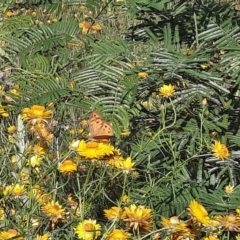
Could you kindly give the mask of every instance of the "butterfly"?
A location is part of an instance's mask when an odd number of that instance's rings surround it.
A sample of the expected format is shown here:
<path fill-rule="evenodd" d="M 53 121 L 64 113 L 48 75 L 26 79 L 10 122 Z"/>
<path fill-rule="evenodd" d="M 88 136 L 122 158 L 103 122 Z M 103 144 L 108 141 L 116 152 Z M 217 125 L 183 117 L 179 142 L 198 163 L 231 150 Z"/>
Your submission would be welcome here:
<path fill-rule="evenodd" d="M 113 128 L 110 123 L 107 122 L 103 120 L 101 116 L 95 111 L 93 111 L 90 116 L 89 120 L 88 121 L 90 133 L 90 139 L 105 143 L 108 143 L 110 138 L 114 136 Z"/>

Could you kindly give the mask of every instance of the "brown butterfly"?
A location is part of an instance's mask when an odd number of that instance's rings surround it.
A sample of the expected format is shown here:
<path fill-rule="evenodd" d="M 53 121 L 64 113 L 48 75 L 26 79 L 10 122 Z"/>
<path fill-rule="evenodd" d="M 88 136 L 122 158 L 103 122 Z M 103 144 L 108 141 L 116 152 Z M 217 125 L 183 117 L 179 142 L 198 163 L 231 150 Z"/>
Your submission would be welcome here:
<path fill-rule="evenodd" d="M 88 123 L 89 124 L 90 136 L 91 139 L 101 142 L 108 143 L 110 138 L 114 136 L 113 128 L 110 123 L 105 122 L 99 114 L 95 111 L 93 111 L 90 116 Z"/>

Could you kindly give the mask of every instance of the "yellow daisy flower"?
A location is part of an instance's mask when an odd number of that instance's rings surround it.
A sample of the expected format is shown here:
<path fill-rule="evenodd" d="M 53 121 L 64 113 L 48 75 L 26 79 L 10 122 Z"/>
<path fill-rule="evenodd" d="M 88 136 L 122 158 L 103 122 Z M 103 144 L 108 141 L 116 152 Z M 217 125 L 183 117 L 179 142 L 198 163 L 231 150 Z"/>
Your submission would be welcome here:
<path fill-rule="evenodd" d="M 121 220 L 119 219 L 124 219 L 125 217 L 125 213 L 121 207 L 117 207 L 115 206 L 113 207 L 109 208 L 111 209 L 106 209 L 104 210 L 105 216 L 108 220 L 112 221 Z"/>
<path fill-rule="evenodd" d="M 52 116 L 52 111 L 50 110 L 46 110 L 44 106 L 36 105 L 34 105 L 30 108 L 25 108 L 22 110 L 22 114 L 21 116 L 24 121 L 28 121 L 33 125 L 40 122 L 45 121 L 51 118 Z"/>
<path fill-rule="evenodd" d="M 1 206 L 0 209 L 0 220 L 4 220 L 5 218 L 5 213 L 3 208 Z"/>
<path fill-rule="evenodd" d="M 15 132 L 16 132 L 17 128 L 17 127 L 13 125 L 7 128 L 8 133 L 12 133 L 11 134 Z"/>
<path fill-rule="evenodd" d="M 4 110 L 1 104 L 0 106 L 0 115 L 3 117 L 9 117 L 9 113 Z"/>
<path fill-rule="evenodd" d="M 92 30 L 97 31 L 101 31 L 102 30 L 102 26 L 98 23 L 94 23 L 93 27 L 92 25 Z"/>
<path fill-rule="evenodd" d="M 225 159 L 229 157 L 230 155 L 228 149 L 225 144 L 221 144 L 220 141 L 215 141 L 213 145 L 212 143 L 212 150 L 213 154 L 216 158 L 224 160 Z"/>
<path fill-rule="evenodd" d="M 130 196 L 125 195 L 123 197 L 122 195 L 121 201 L 124 203 L 129 203 L 131 201 L 129 197 Z"/>
<path fill-rule="evenodd" d="M 34 145 L 30 145 L 28 148 L 29 153 L 30 152 L 34 152 L 33 153 L 39 156 L 43 156 L 46 155 L 48 149 L 46 148 L 48 148 L 46 144 L 47 143 L 45 143 L 42 141 L 38 142 L 38 143 Z"/>
<path fill-rule="evenodd" d="M 23 237 L 18 236 L 21 235 L 14 229 L 10 229 L 6 231 L 1 231 L 0 234 L 0 239 L 3 240 L 8 240 L 12 239 L 17 240 L 23 240 Z"/>
<path fill-rule="evenodd" d="M 79 222 L 77 226 L 75 231 L 78 236 L 79 239 L 90 240 L 94 240 L 98 238 L 101 234 L 101 226 L 95 222 L 97 221 L 95 220 L 90 219 L 86 220 L 82 221 L 84 222 Z"/>
<path fill-rule="evenodd" d="M 35 167 L 37 167 L 41 165 L 42 159 L 37 155 L 35 155 L 31 157 L 27 162 L 27 166 L 30 166 L 34 168 Z"/>
<path fill-rule="evenodd" d="M 52 201 L 42 206 L 41 210 L 42 210 L 44 214 L 45 214 L 49 217 L 51 221 L 56 222 L 61 219 L 64 219 L 65 217 L 65 211 L 59 203 L 52 200 Z"/>
<path fill-rule="evenodd" d="M 87 143 L 83 140 L 81 140 L 79 144 L 77 149 L 77 153 L 81 156 L 86 157 L 84 158 L 91 159 L 102 158 L 105 156 L 106 156 L 110 155 L 114 153 L 114 148 L 112 145 L 108 144 L 100 143 L 92 141 L 87 142 Z"/>
<path fill-rule="evenodd" d="M 170 85 L 163 85 L 159 90 L 161 95 L 166 98 L 170 97 L 174 94 L 175 90 L 173 85 L 169 84 Z"/>
<path fill-rule="evenodd" d="M 133 167 L 135 163 L 133 162 L 132 161 L 131 157 L 130 157 L 126 158 L 126 159 L 122 161 L 118 161 L 117 168 L 121 169 L 124 171 L 122 172 L 127 174 L 131 172 L 132 171 L 134 171 L 134 168 Z"/>
<path fill-rule="evenodd" d="M 205 237 L 204 236 L 203 240 L 218 240 L 220 239 L 214 236 L 210 235 L 211 236 Z"/>
<path fill-rule="evenodd" d="M 148 77 L 148 73 L 146 72 L 139 72 L 138 74 L 138 78 L 146 79 Z"/>
<path fill-rule="evenodd" d="M 130 239 L 131 235 L 131 234 L 127 232 L 122 229 L 114 229 L 112 232 L 108 233 L 107 234 L 107 240 L 126 240 Z"/>
<path fill-rule="evenodd" d="M 70 159 L 66 159 L 64 162 L 59 165 L 58 169 L 61 173 L 66 174 L 72 173 L 77 171 L 77 164 L 75 163 Z"/>
<path fill-rule="evenodd" d="M 45 233 L 45 234 L 41 236 L 39 235 L 38 234 L 36 238 L 33 239 L 36 240 L 49 240 L 50 238 L 50 233 Z"/>
<path fill-rule="evenodd" d="M 192 200 L 189 205 L 188 210 L 191 217 L 194 222 L 198 222 L 204 224 L 206 224 L 209 220 L 208 213 L 206 209 L 200 204 L 197 201 L 193 200 Z"/>
<path fill-rule="evenodd" d="M 11 194 L 10 195 L 17 198 L 23 195 L 24 195 L 25 191 L 25 186 L 18 184 L 14 185 L 9 185 L 4 188 L 3 193 L 5 195 Z"/>
<path fill-rule="evenodd" d="M 152 210 L 144 207 L 145 206 L 137 206 L 134 204 L 130 205 L 130 207 L 124 207 L 126 216 L 124 220 L 127 224 L 128 229 L 129 228 L 134 228 L 132 229 L 137 230 L 140 232 L 147 232 L 151 230 L 152 226 Z"/>
<path fill-rule="evenodd" d="M 229 184 L 230 185 L 225 186 L 225 188 L 224 189 L 227 194 L 230 194 L 234 192 L 234 186 L 233 186 Z"/>

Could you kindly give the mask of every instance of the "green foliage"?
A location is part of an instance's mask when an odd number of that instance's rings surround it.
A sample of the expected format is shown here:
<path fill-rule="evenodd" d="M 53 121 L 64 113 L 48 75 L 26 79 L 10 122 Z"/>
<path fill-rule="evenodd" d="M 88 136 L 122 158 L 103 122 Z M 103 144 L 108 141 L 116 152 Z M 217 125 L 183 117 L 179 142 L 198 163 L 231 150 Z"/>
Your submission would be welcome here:
<path fill-rule="evenodd" d="M 77 130 L 79 120 L 87 119 L 92 110 L 98 110 L 108 122 L 112 123 L 115 134 L 113 141 L 115 147 L 120 149 L 124 157 L 131 156 L 135 163 L 134 167 L 138 173 L 125 179 L 120 175 L 108 171 L 108 167 L 87 165 L 88 171 L 79 173 L 77 183 L 69 177 L 61 178 L 55 171 L 57 165 L 48 161 L 49 171 L 40 179 L 31 180 L 38 183 L 48 175 L 52 178 L 50 186 L 54 186 L 56 178 L 65 192 L 60 194 L 60 198 L 64 199 L 68 193 L 73 193 L 83 199 L 86 214 L 80 218 L 103 218 L 103 210 L 117 203 L 123 194 L 129 194 L 133 203 L 147 206 L 154 210 L 155 218 L 159 220 L 161 216 L 169 217 L 183 213 L 182 217 L 187 219 L 186 208 L 192 199 L 198 200 L 213 214 L 224 214 L 232 212 L 239 206 L 238 200 L 240 179 L 238 174 L 240 141 L 239 124 L 240 49 L 239 44 L 240 32 L 238 14 L 232 4 L 209 1 L 156 0 L 102 1 L 27 1 L 5 1 L 1 7 L 4 16 L 1 21 L 0 38 L 0 51 L 1 73 L 11 72 L 1 79 L 4 92 L 1 103 L 12 113 L 10 119 L 2 119 L 1 144 L 7 141 L 5 128 L 16 123 L 17 116 L 23 108 L 35 105 L 54 106 L 54 118 L 59 121 L 55 142 L 51 146 L 52 153 L 58 152 L 62 161 L 68 157 L 68 144 L 79 135 L 71 136 L 63 127 Z M 218 159 L 211 154 L 211 145 L 215 140 L 220 141 L 228 146 L 230 157 L 224 161 Z M 9 144 L 8 154 L 1 158 L 5 170 L 1 184 L 6 186 L 7 176 L 11 175 L 6 158 L 12 155 L 12 148 Z M 89 28 L 85 35 L 79 24 L 86 20 L 93 24 L 101 23 L 102 29 L 94 33 Z M 175 88 L 175 94 L 169 98 L 162 97 L 158 88 L 171 83 Z M 232 195 L 224 193 L 224 187 L 229 184 L 237 187 Z M 70 231 L 65 223 L 66 233 L 55 232 L 57 239 L 64 239 Z M 147 72 L 148 76 L 144 78 L 138 77 L 138 72 Z M 17 11 L 15 15 L 6 17 L 7 11 Z M 122 137 L 124 131 L 131 131 L 130 136 Z M 71 227 L 76 225 L 77 219 L 74 219 Z M 46 228 L 47 223 L 43 222 L 41 228 Z M 14 94 L 13 89 L 17 90 L 19 95 Z M 21 7 L 27 11 L 20 12 Z M 126 185 L 120 185 L 124 180 Z M 28 14 L 27 9 L 32 9 Z"/>

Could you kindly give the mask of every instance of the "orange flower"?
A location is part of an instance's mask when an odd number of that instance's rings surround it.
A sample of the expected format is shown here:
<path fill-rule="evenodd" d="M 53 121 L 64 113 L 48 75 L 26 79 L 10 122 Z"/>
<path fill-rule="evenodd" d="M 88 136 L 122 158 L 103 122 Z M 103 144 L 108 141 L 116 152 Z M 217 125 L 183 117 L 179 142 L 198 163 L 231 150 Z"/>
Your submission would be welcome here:
<path fill-rule="evenodd" d="M 86 35 L 92 27 L 92 23 L 88 21 L 84 21 L 79 23 L 79 28 L 83 29 L 82 30 L 82 34 Z"/>
<path fill-rule="evenodd" d="M 239 231 L 240 229 L 240 220 L 239 216 L 235 216 L 234 214 L 228 214 L 230 215 L 222 216 L 216 216 L 214 219 L 218 221 L 222 227 L 228 231 Z"/>

